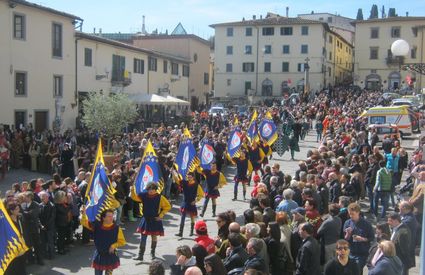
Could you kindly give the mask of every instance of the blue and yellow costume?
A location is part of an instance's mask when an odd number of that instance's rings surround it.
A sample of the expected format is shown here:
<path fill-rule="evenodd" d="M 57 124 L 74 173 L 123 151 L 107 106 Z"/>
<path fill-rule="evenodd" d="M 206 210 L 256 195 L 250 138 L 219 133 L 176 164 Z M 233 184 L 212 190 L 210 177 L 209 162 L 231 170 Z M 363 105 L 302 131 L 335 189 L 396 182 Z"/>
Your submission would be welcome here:
<path fill-rule="evenodd" d="M 206 187 L 204 203 L 202 212 L 200 216 L 203 217 L 207 207 L 210 198 L 211 200 L 212 198 L 212 207 L 213 217 L 217 216 L 216 215 L 216 200 L 220 195 L 220 193 L 218 189 L 225 185 L 226 183 L 226 179 L 223 173 L 217 170 L 213 171 L 209 170 L 205 170 L 201 172 L 204 176 L 206 180 Z"/>
<path fill-rule="evenodd" d="M 259 172 L 259 169 L 262 173 L 262 167 L 261 167 L 263 159 L 264 159 L 265 155 L 263 151 L 257 146 L 250 148 L 249 149 L 248 155 L 253 167 L 253 171 L 254 171 L 256 175 L 258 170 Z"/>
<path fill-rule="evenodd" d="M 98 222 L 90 223 L 84 210 L 81 221 L 81 223 L 83 226 L 93 232 L 93 237 L 96 249 L 93 256 L 92 264 L 91 266 L 97 271 L 107 271 L 107 274 L 112 274 L 112 270 L 117 268 L 120 264 L 120 260 L 115 250 L 114 253 L 109 253 L 109 248 L 112 247 L 115 249 L 126 244 L 125 238 L 121 228 L 114 223 L 108 225 L 103 223 Z"/>
<path fill-rule="evenodd" d="M 244 200 L 246 197 L 246 184 L 248 184 L 250 179 L 251 174 L 253 169 L 251 161 L 243 155 L 243 157 L 235 158 L 233 160 L 234 163 L 236 163 L 236 174 L 234 178 L 235 183 L 234 188 L 234 196 L 233 200 L 237 200 L 237 191 L 239 183 L 242 183 L 243 187 L 243 194 Z"/>
<path fill-rule="evenodd" d="M 142 217 L 139 225 L 136 232 L 141 233 L 141 240 L 139 250 L 139 255 L 138 259 L 142 260 L 146 245 L 147 237 L 148 235 L 152 236 L 151 252 L 152 258 L 155 258 L 155 253 L 157 242 L 156 236 L 164 236 L 164 230 L 162 220 L 164 216 L 171 208 L 169 201 L 163 196 L 155 192 L 153 195 L 148 192 L 137 194 L 136 195 L 134 185 L 131 188 L 131 198 L 135 201 L 140 203 L 140 212 L 142 213 Z"/>

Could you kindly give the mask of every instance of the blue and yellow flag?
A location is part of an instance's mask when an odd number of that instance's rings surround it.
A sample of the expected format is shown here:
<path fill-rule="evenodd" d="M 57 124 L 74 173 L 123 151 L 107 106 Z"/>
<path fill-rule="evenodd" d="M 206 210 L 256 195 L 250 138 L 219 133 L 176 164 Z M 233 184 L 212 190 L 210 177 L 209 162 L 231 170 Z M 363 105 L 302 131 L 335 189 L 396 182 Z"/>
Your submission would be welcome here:
<path fill-rule="evenodd" d="M 259 141 L 258 130 L 257 122 L 255 120 L 250 123 L 247 133 L 247 136 L 248 140 L 252 143 L 257 142 Z"/>
<path fill-rule="evenodd" d="M 229 138 L 227 144 L 227 155 L 230 160 L 239 157 L 242 143 L 242 134 L 239 127 L 237 127 L 229 134 Z"/>
<path fill-rule="evenodd" d="M 0 274 L 4 274 L 8 267 L 11 262 L 17 257 L 24 254 L 28 249 L 22 236 L 11 219 L 1 199 L 0 202 Z"/>
<path fill-rule="evenodd" d="M 181 142 L 179 146 L 178 153 L 177 153 L 174 165 L 181 179 L 186 180 L 187 174 L 194 171 L 199 165 L 199 159 L 195 148 L 192 142 L 192 139 L 185 134 L 185 138 Z"/>
<path fill-rule="evenodd" d="M 204 142 L 201 147 L 200 152 L 199 150 L 200 167 L 204 170 L 211 170 L 211 165 L 214 161 L 215 163 L 215 156 L 216 154 L 213 145 L 209 142 Z"/>
<path fill-rule="evenodd" d="M 150 182 L 155 182 L 158 186 L 158 193 L 161 193 L 164 185 L 164 182 L 161 170 L 159 165 L 158 158 L 150 141 L 148 143 L 145 149 L 139 169 L 135 182 L 136 194 L 146 192 L 145 186 Z"/>
<path fill-rule="evenodd" d="M 86 195 L 87 200 L 86 207 L 86 214 L 90 222 L 100 221 L 100 217 L 103 211 L 109 209 L 115 208 L 117 204 L 114 194 L 116 191 L 108 178 L 104 162 L 102 148 L 101 139 L 99 139 L 98 147 L 95 162 L 89 183 L 87 188 Z"/>
<path fill-rule="evenodd" d="M 277 128 L 273 120 L 271 119 L 266 115 L 266 119 L 265 117 L 261 122 L 259 126 L 259 134 L 262 139 L 267 145 L 272 146 L 275 141 L 276 141 L 278 137 Z"/>

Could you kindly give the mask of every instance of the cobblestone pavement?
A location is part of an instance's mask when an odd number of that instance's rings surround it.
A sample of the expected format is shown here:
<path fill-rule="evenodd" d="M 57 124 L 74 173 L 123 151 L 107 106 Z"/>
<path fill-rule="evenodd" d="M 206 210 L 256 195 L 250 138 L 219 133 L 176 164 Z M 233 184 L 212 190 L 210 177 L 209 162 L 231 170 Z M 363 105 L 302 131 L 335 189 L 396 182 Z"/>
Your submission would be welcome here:
<path fill-rule="evenodd" d="M 82 246 L 76 242 L 75 246 L 70 248 L 70 252 L 66 255 L 58 255 L 52 260 L 45 260 L 46 266 L 31 265 L 28 269 L 31 274 L 55 275 L 62 274 L 78 274 L 80 275 L 93 274 L 94 272 L 90 265 L 92 255 L 94 250 L 94 246 Z M 185 244 L 191 246 L 194 244 L 194 237 L 189 237 L 190 220 L 186 219 L 185 229 L 183 239 L 179 239 L 173 235 L 178 232 L 178 228 L 180 219 L 179 206 L 179 202 L 172 201 L 173 207 L 171 211 L 164 217 L 165 236 L 159 238 L 158 246 L 156 253 L 158 258 L 164 261 L 169 274 L 169 270 L 168 266 L 175 262 L 175 250 L 177 246 Z M 140 235 L 136 233 L 136 229 L 138 222 L 127 222 L 123 228 L 127 242 L 126 246 L 120 249 L 119 253 L 121 261 L 121 266 L 113 272 L 116 274 L 123 274 L 127 275 L 138 274 L 148 274 L 148 268 L 150 261 L 149 249 L 150 245 L 150 238 L 148 238 L 147 249 L 145 256 L 145 261 L 141 263 L 132 260 L 138 252 L 138 247 Z M 249 207 L 248 201 L 232 201 L 233 195 L 233 184 L 232 180 L 235 168 L 228 166 L 225 170 L 225 174 L 229 183 L 220 190 L 221 196 L 218 200 L 217 213 L 230 209 L 234 210 L 238 216 L 237 221 L 241 223 L 243 211 Z M 13 182 L 18 182 L 41 176 L 47 178 L 48 176 L 21 170 L 11 171 L 4 181 L 0 183 L 0 191 L 6 191 Z M 298 161 L 291 161 L 289 153 L 285 153 L 282 157 L 278 157 L 275 153 L 270 163 L 279 163 L 283 172 L 293 175 L 297 167 Z M 317 148 L 317 144 L 312 130 L 305 141 L 300 141 L 300 152 L 296 153 L 295 158 L 297 160 L 305 159 L 306 154 L 309 149 Z M 210 203 L 204 218 L 208 226 L 209 234 L 214 237 L 217 233 L 217 227 L 211 212 L 211 205 Z M 417 139 L 412 139 L 403 141 L 402 145 L 412 150 L 417 143 Z M 410 274 L 419 274 L 417 267 L 410 270 Z M 248 193 L 249 195 L 252 187 L 248 187 Z M 419 256 L 416 261 L 419 266 Z M 197 204 L 200 208 L 202 201 Z M 365 274 L 368 274 L 365 268 Z"/>

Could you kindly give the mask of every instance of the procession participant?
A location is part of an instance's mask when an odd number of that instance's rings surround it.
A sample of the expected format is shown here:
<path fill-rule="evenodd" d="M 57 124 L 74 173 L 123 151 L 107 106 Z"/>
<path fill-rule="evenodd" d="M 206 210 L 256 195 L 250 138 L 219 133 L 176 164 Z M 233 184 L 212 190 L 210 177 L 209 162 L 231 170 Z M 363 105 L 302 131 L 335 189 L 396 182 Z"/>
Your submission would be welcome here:
<path fill-rule="evenodd" d="M 81 224 L 86 228 L 93 232 L 93 237 L 96 249 L 93 256 L 92 265 L 91 265 L 95 270 L 95 275 L 102 275 L 105 270 L 105 275 L 111 275 L 114 269 L 115 269 L 120 265 L 120 261 L 116 251 L 117 248 L 125 245 L 126 243 L 122 230 L 118 225 L 114 223 L 114 210 L 107 209 L 102 212 L 100 222 L 90 223 L 86 214 L 85 205 L 82 205 L 82 213 Z"/>
<path fill-rule="evenodd" d="M 204 216 L 208 203 L 211 198 L 212 201 L 212 209 L 213 217 L 217 216 L 216 215 L 216 200 L 220 195 L 219 188 L 220 188 L 226 184 L 226 179 L 223 173 L 217 170 L 217 168 L 216 163 L 212 163 L 211 166 L 211 170 L 203 170 L 202 173 L 206 180 L 206 189 L 204 202 L 202 212 L 200 215 L 202 217 Z"/>
<path fill-rule="evenodd" d="M 196 202 L 200 200 L 203 195 L 203 191 L 201 185 L 196 181 L 195 177 L 194 172 L 189 172 L 187 175 L 187 180 L 181 180 L 180 183 L 182 191 L 184 198 L 180 207 L 181 217 L 179 232 L 174 236 L 182 237 L 183 233 L 184 225 L 186 216 L 189 215 L 191 220 L 190 236 L 193 236 L 194 227 L 195 223 L 195 219 L 198 214 L 196 206 Z"/>
<path fill-rule="evenodd" d="M 243 191 L 243 195 L 244 201 L 246 198 L 246 186 L 249 181 L 252 171 L 253 167 L 251 162 L 246 156 L 246 152 L 243 150 L 241 150 L 240 155 L 240 157 L 232 159 L 234 163 L 235 162 L 237 167 L 236 172 L 236 174 L 234 178 L 235 183 L 234 188 L 234 196 L 233 201 L 237 200 L 238 187 L 239 183 L 242 183 Z"/>
<path fill-rule="evenodd" d="M 255 175 L 257 175 L 259 170 L 262 173 L 260 174 L 264 174 L 264 172 L 261 166 L 262 166 L 263 159 L 265 158 L 265 155 L 263 151 L 258 145 L 256 142 L 253 142 L 251 146 L 248 146 L 248 156 L 250 161 L 251 161 Z"/>
<path fill-rule="evenodd" d="M 159 194 L 157 190 L 158 188 L 157 184 L 153 182 L 149 182 L 146 186 L 147 193 L 146 191 L 137 195 L 135 192 L 134 186 L 131 187 L 131 198 L 141 205 L 142 218 L 136 232 L 141 233 L 141 237 L 138 256 L 135 260 L 143 261 L 144 254 L 148 235 L 150 235 L 152 239 L 151 246 L 151 256 L 153 260 L 155 257 L 155 252 L 157 244 L 157 236 L 164 236 L 164 230 L 162 220 L 164 216 L 171 208 L 169 201 L 164 196 Z"/>

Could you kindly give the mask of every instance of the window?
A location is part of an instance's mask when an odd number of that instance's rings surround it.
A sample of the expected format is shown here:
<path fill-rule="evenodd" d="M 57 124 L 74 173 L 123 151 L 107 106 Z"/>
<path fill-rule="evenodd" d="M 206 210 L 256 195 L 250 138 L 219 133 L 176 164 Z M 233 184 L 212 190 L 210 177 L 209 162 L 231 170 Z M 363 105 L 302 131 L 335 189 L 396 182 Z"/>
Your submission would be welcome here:
<path fill-rule="evenodd" d="M 16 110 L 15 113 L 15 124 L 16 128 L 20 128 L 21 124 L 22 126 L 26 125 L 26 121 L 27 113 L 25 110 Z"/>
<path fill-rule="evenodd" d="M 271 72 L 271 63 L 269 62 L 265 62 L 264 65 L 264 72 Z"/>
<path fill-rule="evenodd" d="M 308 26 L 302 26 L 301 29 L 301 34 L 304 35 L 308 35 L 309 31 L 309 30 Z"/>
<path fill-rule="evenodd" d="M 144 60 L 140 59 L 134 58 L 134 65 L 133 72 L 139 74 L 144 74 Z"/>
<path fill-rule="evenodd" d="M 284 54 L 289 54 L 290 52 L 290 45 L 283 45 L 282 52 Z"/>
<path fill-rule="evenodd" d="M 302 46 L 301 44 L 301 54 L 308 54 L 308 45 L 303 44 Z"/>
<path fill-rule="evenodd" d="M 226 49 L 226 54 L 228 55 L 232 55 L 233 53 L 233 46 L 227 46 Z"/>
<path fill-rule="evenodd" d="M 226 72 L 232 72 L 233 71 L 232 66 L 232 65 L 233 64 L 230 63 L 226 64 Z"/>
<path fill-rule="evenodd" d="M 53 57 L 62 57 L 62 25 L 57 23 L 53 23 L 52 28 L 52 53 Z"/>
<path fill-rule="evenodd" d="M 227 35 L 228 37 L 232 37 L 233 35 L 233 28 L 232 27 L 228 27 L 227 30 Z"/>
<path fill-rule="evenodd" d="M 27 73 L 25 72 L 15 72 L 15 96 L 25 96 L 27 93 Z"/>
<path fill-rule="evenodd" d="M 252 36 L 252 29 L 253 28 L 250 27 L 246 28 L 246 36 Z"/>
<path fill-rule="evenodd" d="M 329 55 L 329 60 L 332 60 L 332 52 L 330 50 Z"/>
<path fill-rule="evenodd" d="M 371 28 L 371 32 L 370 37 L 372 39 L 378 39 L 379 37 L 379 28 L 374 27 L 376 28 Z"/>
<path fill-rule="evenodd" d="M 289 72 L 289 62 L 282 62 L 282 72 Z"/>
<path fill-rule="evenodd" d="M 88 67 L 91 67 L 92 65 L 92 49 L 88 48 L 85 48 L 84 51 L 84 65 Z"/>
<path fill-rule="evenodd" d="M 378 59 L 378 49 L 380 48 L 375 47 L 371 47 L 370 50 L 370 58 L 371 60 L 375 60 Z"/>
<path fill-rule="evenodd" d="M 280 31 L 281 35 L 292 35 L 293 33 L 293 28 L 291 27 L 281 27 Z"/>
<path fill-rule="evenodd" d="M 244 62 L 243 65 L 243 72 L 254 72 L 254 63 L 252 62 Z"/>
<path fill-rule="evenodd" d="M 125 56 L 113 55 L 112 68 L 112 81 L 124 81 L 125 65 Z"/>
<path fill-rule="evenodd" d="M 155 71 L 156 73 L 157 69 L 157 59 L 153 57 L 149 57 L 148 60 L 148 70 L 151 71 Z"/>
<path fill-rule="evenodd" d="M 13 23 L 14 27 L 13 31 L 13 35 L 15 39 L 19 39 L 24 40 L 25 38 L 25 16 L 23 15 L 18 14 L 14 14 L 14 21 Z"/>
<path fill-rule="evenodd" d="M 168 73 L 168 62 L 169 61 L 165 60 L 163 62 L 163 73 L 166 74 Z"/>
<path fill-rule="evenodd" d="M 329 43 L 332 44 L 333 43 L 333 39 L 332 35 L 329 35 Z"/>
<path fill-rule="evenodd" d="M 274 34 L 274 27 L 263 27 L 262 30 L 262 35 L 265 36 L 273 36 Z"/>
<path fill-rule="evenodd" d="M 417 53 L 417 48 L 416 47 L 412 47 L 411 52 L 411 57 L 412 59 L 416 59 Z"/>
<path fill-rule="evenodd" d="M 62 97 L 63 95 L 63 76 L 60 76 L 56 75 L 53 77 L 54 83 L 54 92 L 53 96 L 56 97 Z"/>
<path fill-rule="evenodd" d="M 298 63 L 297 70 L 299 72 L 304 72 L 304 64 L 306 63 Z"/>
<path fill-rule="evenodd" d="M 400 32 L 400 27 L 392 27 L 391 30 L 391 37 L 394 38 L 399 38 L 400 36 L 401 30 Z"/>
<path fill-rule="evenodd" d="M 246 45 L 245 48 L 245 54 L 249 55 L 252 54 L 252 46 L 250 45 Z"/>
<path fill-rule="evenodd" d="M 331 77 L 332 73 L 332 68 L 330 67 L 328 67 L 328 76 Z"/>
<path fill-rule="evenodd" d="M 267 54 L 271 54 L 272 50 L 272 46 L 270 45 L 265 45 L 264 49 L 264 53 Z"/>
<path fill-rule="evenodd" d="M 333 19 L 332 17 L 328 17 L 327 20 L 328 23 L 332 23 Z"/>
<path fill-rule="evenodd" d="M 174 75 L 178 75 L 179 73 L 179 68 L 178 63 L 171 63 L 171 74 Z"/>
<path fill-rule="evenodd" d="M 189 77 L 190 73 L 190 69 L 188 65 L 182 65 L 182 76 L 187 77 Z M 205 73 L 204 75 L 204 85 L 205 83 Z"/>
<path fill-rule="evenodd" d="M 231 79 L 227 79 L 227 86 L 231 86 Z"/>
<path fill-rule="evenodd" d="M 204 85 L 208 85 L 209 83 L 209 74 L 208 73 L 204 73 Z"/>

